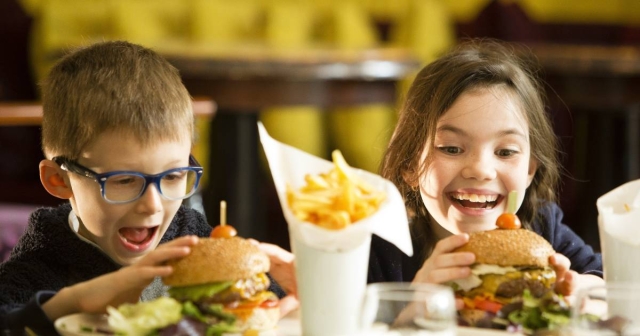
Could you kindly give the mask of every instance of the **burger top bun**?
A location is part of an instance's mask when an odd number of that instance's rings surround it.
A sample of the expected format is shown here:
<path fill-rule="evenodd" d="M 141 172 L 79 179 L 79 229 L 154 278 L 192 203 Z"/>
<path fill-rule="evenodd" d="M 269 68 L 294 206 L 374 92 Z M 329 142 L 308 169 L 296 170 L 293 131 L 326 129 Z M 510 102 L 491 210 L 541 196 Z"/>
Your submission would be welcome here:
<path fill-rule="evenodd" d="M 548 258 L 555 253 L 551 245 L 543 238 L 534 232 L 523 229 L 497 229 L 488 231 L 476 232 L 470 234 L 470 238 L 468 243 L 454 250 L 454 252 L 471 252 L 475 254 L 476 258 L 476 263 L 487 264 L 492 264 L 502 266 L 533 266 L 543 268 L 548 266 Z"/>
<path fill-rule="evenodd" d="M 248 278 L 256 274 L 267 272 L 270 267 L 269 257 L 256 246 L 245 239 L 238 237 L 231 238 L 200 238 L 198 244 L 191 247 L 191 253 L 182 259 L 169 261 L 168 265 L 173 266 L 173 274 L 163 278 L 163 282 L 169 286 L 189 286 L 215 282 L 232 281 Z"/>

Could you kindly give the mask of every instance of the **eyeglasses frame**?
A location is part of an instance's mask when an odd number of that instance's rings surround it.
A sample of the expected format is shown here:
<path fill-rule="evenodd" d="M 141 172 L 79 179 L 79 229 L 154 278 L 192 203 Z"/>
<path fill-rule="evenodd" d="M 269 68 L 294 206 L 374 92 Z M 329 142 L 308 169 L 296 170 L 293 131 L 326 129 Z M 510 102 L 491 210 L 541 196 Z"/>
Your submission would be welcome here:
<path fill-rule="evenodd" d="M 156 174 L 151 175 L 133 171 L 113 171 L 100 174 L 78 163 L 77 161 L 69 159 L 63 156 L 56 156 L 51 159 L 63 169 L 91 179 L 97 182 L 100 186 L 101 195 L 104 200 L 111 204 L 123 204 L 133 202 L 139 199 L 146 191 L 150 184 L 154 184 L 160 195 L 166 199 L 173 200 L 185 199 L 193 195 L 197 190 L 199 186 L 200 180 L 203 174 L 203 168 L 192 154 L 189 155 L 189 167 L 181 167 L 175 168 Z M 105 191 L 105 183 L 108 178 L 115 175 L 133 175 L 141 177 L 146 181 L 139 194 L 133 199 L 125 201 L 113 201 L 106 198 Z M 161 178 L 171 173 L 185 170 L 197 172 L 193 190 L 188 194 L 180 198 L 171 198 L 164 195 L 160 186 Z"/>

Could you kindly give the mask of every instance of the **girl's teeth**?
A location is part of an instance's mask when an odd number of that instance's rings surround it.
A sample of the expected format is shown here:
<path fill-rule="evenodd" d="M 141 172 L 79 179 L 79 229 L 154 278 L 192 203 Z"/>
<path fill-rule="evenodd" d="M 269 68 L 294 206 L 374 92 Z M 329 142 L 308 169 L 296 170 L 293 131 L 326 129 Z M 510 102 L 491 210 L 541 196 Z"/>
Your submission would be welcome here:
<path fill-rule="evenodd" d="M 453 197 L 460 200 L 468 200 L 472 202 L 480 202 L 484 203 L 489 202 L 493 202 L 497 200 L 497 196 L 495 195 L 489 195 L 467 194 L 457 194 Z"/>

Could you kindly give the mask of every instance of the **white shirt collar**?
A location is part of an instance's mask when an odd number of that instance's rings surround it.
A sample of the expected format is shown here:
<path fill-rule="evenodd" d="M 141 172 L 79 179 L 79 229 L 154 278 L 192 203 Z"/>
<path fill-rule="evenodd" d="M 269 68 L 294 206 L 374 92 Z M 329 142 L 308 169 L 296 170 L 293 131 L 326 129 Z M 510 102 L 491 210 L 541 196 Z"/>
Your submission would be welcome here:
<path fill-rule="evenodd" d="M 94 246 L 100 250 L 102 251 L 102 249 L 98 245 L 87 239 L 79 234 L 80 221 L 73 210 L 71 210 L 69 214 L 68 219 L 69 225 L 71 229 L 76 235 L 79 239 L 85 242 Z"/>

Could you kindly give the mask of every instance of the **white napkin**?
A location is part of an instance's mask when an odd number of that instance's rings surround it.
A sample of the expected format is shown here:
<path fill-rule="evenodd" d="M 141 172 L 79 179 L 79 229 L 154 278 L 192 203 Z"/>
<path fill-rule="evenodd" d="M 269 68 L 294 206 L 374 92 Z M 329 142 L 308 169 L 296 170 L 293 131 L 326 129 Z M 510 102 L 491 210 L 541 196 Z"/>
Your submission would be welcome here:
<path fill-rule="evenodd" d="M 615 238 L 632 245 L 640 245 L 640 179 L 621 185 L 597 199 L 597 207 L 599 214 L 599 223 L 600 229 Z"/>
<path fill-rule="evenodd" d="M 329 230 L 310 223 L 301 221 L 294 216 L 288 206 L 286 195 L 286 187 L 288 183 L 293 189 L 298 189 L 303 186 L 305 182 L 304 178 L 306 174 L 316 174 L 330 171 L 335 166 L 332 162 L 316 157 L 293 147 L 279 142 L 269 136 L 262 123 L 258 122 L 260 138 L 267 158 L 283 212 L 288 224 L 290 234 L 294 235 L 309 246 L 329 252 L 336 252 L 347 251 L 358 247 L 372 232 L 393 244 L 410 257 L 413 252 L 406 210 L 401 195 L 393 183 L 377 175 L 362 170 L 354 169 L 355 173 L 363 180 L 378 190 L 384 191 L 387 197 L 376 213 L 349 226 L 342 230 Z"/>

